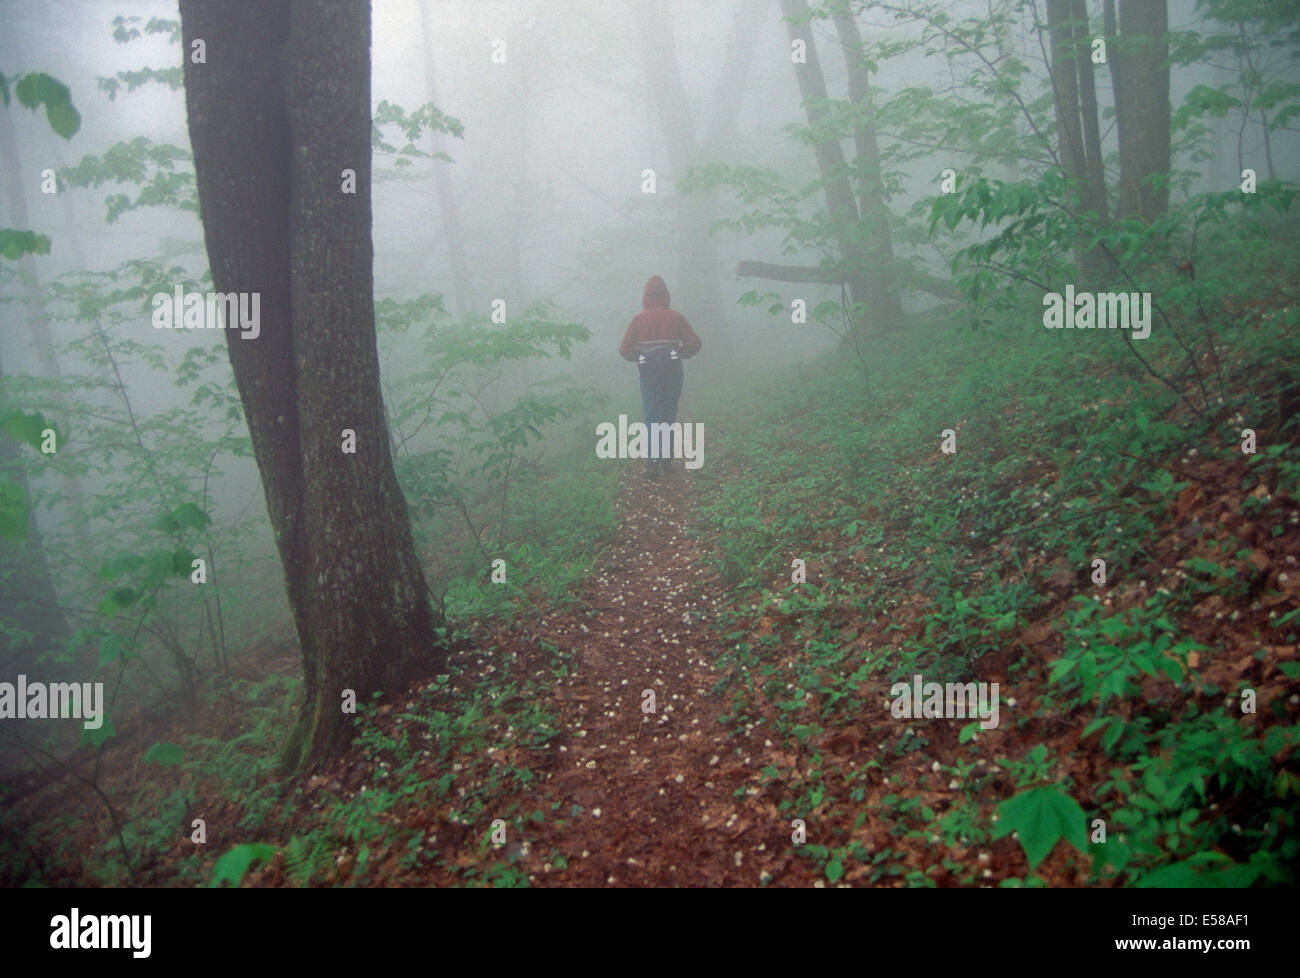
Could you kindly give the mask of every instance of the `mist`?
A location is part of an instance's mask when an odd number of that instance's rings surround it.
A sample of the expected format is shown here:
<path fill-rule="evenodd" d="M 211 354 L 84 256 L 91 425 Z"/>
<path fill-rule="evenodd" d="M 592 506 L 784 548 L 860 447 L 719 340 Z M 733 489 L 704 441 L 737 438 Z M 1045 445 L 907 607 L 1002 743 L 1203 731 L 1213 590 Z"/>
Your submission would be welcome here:
<path fill-rule="evenodd" d="M 1300 21 L 1286 3 L 1246 11 L 1226 0 L 728 0 L 115 2 L 55 0 L 0 10 L 0 411 L 0 878 L 10 887 L 380 886 L 1294 886 L 1297 537 L 1296 193 L 1300 174 Z"/>

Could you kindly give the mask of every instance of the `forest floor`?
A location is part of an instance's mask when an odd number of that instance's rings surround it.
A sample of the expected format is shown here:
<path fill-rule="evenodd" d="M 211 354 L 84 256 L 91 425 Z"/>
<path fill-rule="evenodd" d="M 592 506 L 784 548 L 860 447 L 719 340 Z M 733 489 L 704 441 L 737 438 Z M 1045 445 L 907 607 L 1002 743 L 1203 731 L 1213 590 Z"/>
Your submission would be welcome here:
<path fill-rule="evenodd" d="M 684 532 L 691 496 L 689 474 L 678 468 L 655 482 L 638 472 L 625 481 L 619 504 L 624 516 L 615 547 L 583 593 L 584 611 L 542 619 L 527 639 L 577 651 L 572 675 L 555 690 L 559 727 L 567 733 L 537 789 L 538 802 L 560 801 L 562 810 L 581 813 L 562 828 L 546 821 L 531 833 L 533 880 L 547 884 L 712 885 L 757 885 L 763 876 L 812 882 L 811 867 L 795 863 L 788 855 L 789 819 L 783 819 L 758 773 L 776 750 L 759 723 L 735 734 L 719 721 L 725 710 L 721 695 L 710 691 L 718 682 L 714 651 L 718 642 L 709 610 L 719 604 L 721 584 L 704 566 L 699 548 Z M 565 870 L 547 867 L 545 852 L 569 853 Z"/>
<path fill-rule="evenodd" d="M 266 770 L 239 791 L 220 778 L 179 775 L 194 800 L 175 813 L 185 824 L 159 827 L 175 841 L 137 877 L 155 885 L 180 883 L 198 848 L 207 878 L 214 857 L 256 837 L 277 850 L 245 875 L 243 885 L 819 886 L 832 885 L 990 885 L 1026 874 L 1024 851 L 1013 838 L 964 840 L 939 825 L 960 811 L 971 786 L 951 776 L 967 769 L 985 808 L 1016 790 L 1006 771 L 1038 741 L 1069 758 L 1073 778 L 1095 783 L 1106 759 L 1080 721 L 1005 722 L 969 746 L 958 745 L 958 723 L 892 718 L 884 678 L 863 683 L 850 725 L 832 725 L 808 744 L 780 733 L 776 707 L 764 701 L 764 715 L 738 719 L 729 692 L 759 683 L 719 658 L 728 641 L 714 615 L 726 592 L 687 530 L 697 489 L 681 468 L 658 482 L 631 471 L 620 487 L 618 538 L 569 608 L 480 631 L 451 658 L 450 672 L 379 704 L 359 747 L 289 791 Z M 137 799 L 124 813 L 148 821 L 177 780 L 176 770 L 140 762 L 150 744 L 198 735 L 214 743 L 239 744 L 252 722 L 226 698 L 181 721 L 141 722 L 123 730 L 101 761 L 100 783 L 109 797 Z M 1174 567 L 1205 529 L 1231 527 L 1242 502 L 1234 465 L 1205 458 L 1184 474 L 1195 480 L 1168 515 L 1159 563 Z M 1226 653 L 1204 672 L 1225 689 L 1244 677 L 1259 688 L 1264 704 L 1295 691 L 1274 663 L 1295 660 L 1295 647 L 1274 647 L 1257 657 L 1222 617 L 1223 600 L 1212 594 L 1197 620 L 1204 637 Z M 1043 694 L 1045 667 L 1060 651 L 1046 614 L 978 661 L 977 677 L 1013 689 L 1025 712 Z M 93 798 L 54 787 L 27 798 L 28 816 L 64 819 L 63 845 L 97 863 L 117 848 L 109 820 Z M 873 622 L 831 613 L 855 646 L 885 646 L 899 633 L 918 635 L 927 600 L 897 580 L 898 612 Z M 1262 546 L 1254 562 L 1272 571 L 1280 594 L 1295 594 L 1288 570 L 1300 556 L 1300 533 L 1264 541 L 1249 523 L 1245 533 Z M 1084 886 L 1089 866 L 1068 847 L 1059 846 L 1034 871 L 1048 885 Z M 765 643 L 770 657 L 797 659 L 800 653 L 772 640 L 790 616 L 755 608 L 757 627 L 744 637 Z M 197 812 L 208 824 L 207 845 L 197 848 L 181 832 Z M 292 674 L 294 656 L 258 655 L 259 669 Z M 1056 611 L 1077 588 L 1071 574 L 1054 579 Z M 1022 657 L 1034 664 L 1025 675 L 1009 677 L 1008 664 Z M 78 858 L 65 863 L 83 885 L 93 882 Z M 796 818 L 802 821 L 807 844 L 792 844 Z M 1127 605 L 1138 599 L 1130 586 L 1114 596 Z M 1146 693 L 1157 701 L 1163 693 L 1149 679 Z M 1295 522 L 1296 504 L 1276 499 Z"/>
<path fill-rule="evenodd" d="M 725 654 L 738 638 L 754 644 L 768 666 L 782 666 L 793 679 L 811 655 L 796 633 L 801 614 L 755 607 L 740 632 L 728 632 L 718 612 L 729 596 L 689 529 L 700 489 L 682 469 L 657 483 L 631 471 L 621 485 L 618 538 L 571 607 L 480 635 L 454 667 L 458 676 L 492 690 L 472 717 L 478 732 L 429 733 L 429 710 L 464 708 L 458 679 L 408 691 L 408 700 L 379 707 L 377 752 L 345 758 L 306 785 L 308 805 L 324 809 L 342 796 L 379 789 L 406 756 L 406 783 L 441 783 L 441 801 L 407 807 L 384 796 L 383 809 L 437 857 L 416 861 L 389 843 L 387 859 L 354 878 L 354 845 L 322 879 L 368 885 L 696 886 L 997 885 L 1031 875 L 1018 835 L 992 838 L 984 828 L 997 803 L 1030 785 L 1069 783 L 1090 809 L 1114 764 L 1084 728 L 1092 715 L 1054 707 L 1047 673 L 1063 647 L 1056 622 L 1081 589 L 1078 573 L 1064 561 L 1028 554 L 1027 570 L 1044 580 L 1044 605 L 974 663 L 974 679 L 1002 685 L 1003 723 L 966 743 L 958 735 L 969 721 L 899 720 L 889 712 L 889 684 L 900 677 L 886 667 L 857 685 L 838 722 L 815 725 L 826 699 L 810 690 L 797 708 L 759 692 L 765 679 Z M 1250 636 L 1267 633 L 1273 616 L 1294 602 L 1300 533 L 1271 536 L 1245 514 L 1244 460 L 1225 451 L 1186 459 L 1179 472 L 1189 485 L 1159 517 L 1148 573 L 1152 580 L 1239 536 L 1256 547 L 1240 566 L 1254 584 L 1231 600 L 1211 593 L 1179 624 L 1214 652 L 1201 653 L 1199 691 L 1148 676 L 1141 699 L 1157 711 L 1192 697 L 1204 709 L 1243 681 L 1259 691 L 1261 710 L 1296 715 L 1296 685 L 1278 670 L 1296 657 L 1295 645 L 1258 646 Z M 865 585 L 890 588 L 898 597 L 896 611 L 867 620 L 848 606 L 815 613 L 851 648 L 885 650 L 922 637 L 932 602 L 906 573 Z M 1097 880 L 1091 858 L 1059 844 L 1032 871 L 1041 886 L 1115 885 L 1113 878 Z M 1103 596 L 1107 609 L 1140 607 L 1156 585 L 1129 579 Z M 1282 526 L 1297 522 L 1295 501 L 1273 496 L 1267 509 Z M 278 859 L 247 880 L 273 886 L 288 883 Z M 417 731 L 431 749 L 412 758 L 402 733 Z M 1245 810 L 1248 800 L 1213 791 L 1226 811 Z M 889 534 L 904 532 L 906 517 L 881 516 Z M 791 734 L 791 710 L 815 726 Z M 1053 472 L 1030 480 L 1050 485 Z"/>
<path fill-rule="evenodd" d="M 1018 836 L 995 831 L 998 806 L 1038 788 L 1061 786 L 1089 813 L 1129 826 L 1165 782 L 1142 766 L 1181 762 L 1171 775 L 1199 781 L 1197 818 L 1215 818 L 1231 828 L 1214 847 L 1241 865 L 1253 854 L 1241 831 L 1291 834 L 1285 813 L 1236 788 L 1239 770 L 1274 780 L 1280 798 L 1300 794 L 1294 751 L 1275 735 L 1300 715 L 1294 620 L 1300 612 L 1300 505 L 1231 444 L 1208 441 L 1155 462 L 1179 480 L 1164 501 L 1133 499 L 1133 509 L 1150 515 L 1139 556 L 1104 589 L 1064 553 L 1024 548 L 1018 536 L 978 533 L 984 510 L 973 506 L 951 527 L 956 580 L 979 581 L 994 556 L 1017 556 L 1019 583 L 1036 596 L 1021 612 L 959 640 L 938 641 L 932 631 L 941 594 L 924 580 L 929 545 L 913 540 L 906 485 L 854 511 L 873 539 L 852 549 L 832 519 L 808 562 L 809 585 L 793 585 L 782 565 L 744 600 L 714 572 L 720 537 L 705 515 L 727 486 L 773 497 L 783 488 L 775 471 L 751 486 L 744 459 L 719 452 L 710 484 L 681 469 L 655 482 L 630 467 L 618 490 L 619 529 L 596 569 L 561 606 L 475 622 L 440 672 L 363 709 L 355 749 L 299 782 L 282 780 L 273 765 L 296 699 L 297 653 L 288 645 L 241 655 L 239 676 L 193 711 L 123 725 L 101 756 L 84 747 L 70 767 L 112 799 L 135 865 L 121 865 L 119 836 L 100 799 L 70 779 L 23 793 L 20 850 L 28 860 L 0 878 L 38 878 L 47 885 L 202 885 L 221 877 L 250 886 L 876 886 L 1116 885 L 1097 846 L 1054 845 L 1031 866 Z M 1050 676 L 1069 648 L 1071 619 L 1083 596 L 1116 627 L 1131 620 L 1152 634 L 1117 638 L 1114 661 L 1129 669 L 1141 641 L 1156 652 L 1106 712 L 1142 735 L 1137 763 L 1103 745 L 1091 696 L 1068 698 Z M 974 731 L 970 720 L 900 719 L 890 713 L 891 684 L 952 660 L 972 680 L 1000 684 L 1001 725 Z M 1054 520 L 1037 505 L 1063 477 L 1053 466 L 1033 460 L 1009 473 L 1017 521 Z M 1165 668 L 1167 634 L 1195 639 L 1184 671 Z M 1235 690 L 1256 690 L 1258 714 L 1221 717 Z M 808 515 L 830 496 L 782 497 L 773 510 Z M 918 478 L 957 470 L 935 450 L 915 464 Z M 1172 588 L 1186 596 L 1165 615 L 1143 612 Z M 159 762 L 157 744 L 183 745 L 184 762 Z M 193 818 L 207 822 L 203 845 L 189 836 Z M 1150 830 L 1173 836 L 1170 818 Z"/>
<path fill-rule="evenodd" d="M 565 676 L 553 685 L 550 704 L 557 736 L 538 751 L 516 746 L 490 751 L 492 765 L 526 765 L 531 773 L 526 807 L 549 816 L 505 831 L 506 858 L 534 885 L 755 886 L 777 878 L 788 884 L 814 884 L 814 866 L 790 856 L 791 820 L 779 814 L 774 790 L 764 785 L 761 768 L 783 758 L 759 721 L 736 733 L 719 720 L 726 711 L 714 661 L 718 641 L 709 611 L 719 603 L 722 584 L 703 566 L 699 547 L 684 533 L 692 496 L 690 475 L 677 463 L 671 475 L 651 481 L 638 470 L 623 482 L 619 499 L 622 521 L 615 544 L 580 594 L 582 607 L 494 633 L 494 660 L 516 659 L 522 671 L 546 672 L 548 649 L 572 649 Z M 473 826 L 456 823 L 451 812 L 412 814 L 426 826 L 449 867 L 423 879 L 429 883 L 457 883 L 460 871 L 481 863 L 488 808 Z M 328 775 L 314 780 L 321 790 L 338 790 L 342 783 Z M 475 758 L 459 757 L 455 763 L 473 768 Z"/>

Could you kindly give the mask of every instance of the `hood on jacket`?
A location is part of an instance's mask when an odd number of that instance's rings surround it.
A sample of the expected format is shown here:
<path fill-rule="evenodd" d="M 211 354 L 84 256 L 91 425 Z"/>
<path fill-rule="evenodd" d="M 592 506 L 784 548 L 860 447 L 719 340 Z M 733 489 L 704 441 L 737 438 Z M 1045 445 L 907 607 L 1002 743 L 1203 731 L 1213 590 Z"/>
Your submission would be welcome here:
<path fill-rule="evenodd" d="M 646 283 L 643 295 L 643 307 L 647 309 L 654 307 L 669 307 L 670 301 L 669 292 L 663 279 L 658 275 L 654 275 Z"/>

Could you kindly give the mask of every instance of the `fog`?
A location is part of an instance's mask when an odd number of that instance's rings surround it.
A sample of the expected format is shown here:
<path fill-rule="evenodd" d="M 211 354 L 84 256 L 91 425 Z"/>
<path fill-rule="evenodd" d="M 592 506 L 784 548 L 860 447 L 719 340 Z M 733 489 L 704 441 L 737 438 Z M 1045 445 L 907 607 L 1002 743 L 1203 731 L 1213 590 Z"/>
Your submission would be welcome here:
<path fill-rule="evenodd" d="M 739 260 L 816 263 L 826 255 L 799 251 L 780 227 L 720 228 L 741 210 L 726 190 L 684 192 L 679 185 L 692 165 L 723 164 L 769 169 L 792 191 L 817 180 L 817 160 L 791 129 L 803 121 L 788 37 L 776 1 L 539 4 L 378 0 L 373 7 L 372 109 L 386 102 L 409 112 L 430 102 L 464 126 L 462 137 L 424 130 L 413 142 L 389 125 L 372 164 L 375 299 L 441 295 L 446 319 L 488 323 L 495 301 L 513 316 L 541 301 L 553 321 L 579 323 L 592 333 L 571 360 L 509 364 L 495 379 L 493 396 L 504 403 L 530 383 L 561 376 L 630 408 L 633 370 L 614 355 L 649 275 L 663 274 L 674 301 L 704 341 L 684 397 L 774 367 L 816 357 L 838 343 L 832 331 L 736 301 L 750 290 L 817 303 L 842 298 L 838 286 L 767 282 L 734 274 Z M 40 69 L 66 82 L 81 113 L 80 131 L 65 142 L 38 115 L 13 105 L 7 116 L 23 171 L 0 206 L 11 212 L 21 192 L 29 226 L 44 230 L 53 242 L 37 273 L 42 284 L 74 272 L 108 274 L 132 258 L 174 264 L 197 283 L 207 271 L 191 176 L 182 176 L 177 191 L 184 206 L 139 206 L 107 222 L 108 195 L 141 193 L 115 177 L 150 184 L 190 173 L 184 91 L 140 76 L 141 70 L 174 68 L 180 53 L 179 37 L 144 30 L 154 18 L 176 22 L 176 7 L 166 3 L 57 2 L 6 6 L 0 63 L 9 75 Z M 892 169 L 890 207 L 897 220 L 929 202 L 944 168 L 965 166 L 1002 179 L 1018 178 L 1014 159 L 975 160 L 939 149 Z M 97 175 L 99 183 L 40 193 L 39 173 L 67 169 L 138 137 L 175 150 L 172 164 Z M 226 456 L 207 475 L 216 518 L 234 523 L 265 511 L 256 469 L 249 459 Z M 106 310 L 120 336 L 175 361 L 205 343 L 224 359 L 220 333 L 146 331 L 139 298 Z M 924 85 L 968 102 L 950 62 L 916 52 L 883 61 L 870 84 L 883 94 Z M 117 365 L 137 413 L 193 412 L 189 398 L 138 354 Z M 1187 188 L 1191 192 L 1231 185 L 1238 168 L 1238 134 L 1226 119 L 1210 119 L 1209 151 Z M 6 375 L 42 374 L 43 362 L 22 324 L 22 304 L 5 303 L 1 349 Z M 78 335 L 68 302 L 49 305 L 63 375 L 105 375 L 70 344 Z M 945 277 L 950 248 L 898 227 L 896 252 L 918 268 Z M 847 69 L 828 19 L 811 25 L 828 90 L 835 99 L 847 86 Z M 867 45 L 915 34 L 916 26 L 867 7 L 859 18 Z M 1198 64 L 1173 71 L 1171 100 L 1175 107 L 1196 84 L 1223 84 L 1225 68 Z M 38 517 L 50 545 L 71 557 L 65 505 L 53 498 Z M 1275 133 L 1271 153 L 1280 179 L 1296 177 L 1296 132 Z M 1030 60 L 1043 52 L 1028 17 L 1020 16 L 1007 31 L 1006 43 Z M 381 332 L 380 345 L 389 377 L 420 354 Z M 1190 0 L 1170 5 L 1171 28 L 1194 27 L 1197 15 Z M 90 495 L 121 475 L 102 470 L 82 472 Z M 1260 131 L 1246 128 L 1240 139 L 1249 159 L 1260 157 Z M 934 306 L 935 297 L 912 291 L 903 300 L 913 312 Z M 953 3 L 950 16 L 981 15 L 983 3 Z M 275 552 L 263 546 L 259 564 L 274 579 Z M 113 37 L 117 17 L 136 35 L 123 43 Z M 1114 151 L 1114 119 L 1103 124 L 1103 143 Z M 283 636 L 291 635 L 284 605 L 276 601 Z M 1111 94 L 1103 83 L 1099 95 L 1104 116 Z M 103 80 L 118 79 L 112 98 Z"/>
<path fill-rule="evenodd" d="M 806 378 L 845 364 L 861 365 L 862 389 L 843 394 L 850 428 L 873 426 L 900 337 L 913 328 L 1005 328 L 982 354 L 997 359 L 1010 329 L 1043 323 L 1033 289 L 988 312 L 994 272 L 1015 278 L 1008 288 L 1052 288 L 998 254 L 978 300 L 957 288 L 964 248 L 997 240 L 999 222 L 1019 214 L 974 208 L 944 226 L 936 203 L 984 178 L 1055 204 L 1046 175 L 1069 167 L 1041 2 L 849 3 L 864 57 L 851 65 L 829 4 L 813 4 L 812 47 L 830 101 L 805 100 L 780 0 L 373 0 L 371 64 L 372 159 L 355 161 L 354 179 L 368 180 L 380 377 L 397 480 L 412 511 L 414 544 L 440 615 L 480 623 L 521 613 L 479 587 L 498 551 L 573 590 L 597 553 L 595 529 L 574 530 L 592 549 L 572 561 L 555 539 L 574 499 L 597 498 L 614 513 L 615 477 L 592 465 L 593 424 L 642 415 L 638 367 L 618 354 L 651 276 L 660 276 L 703 347 L 686 365 L 679 415 L 711 426 L 730 398 L 775 386 L 796 401 Z M 256 684 L 269 670 L 297 675 L 300 634 L 286 589 L 285 557 L 223 329 L 154 329 L 153 296 L 214 289 L 196 185 L 178 4 L 132 0 L 51 0 L 0 5 L 0 65 L 10 96 L 0 119 L 0 228 L 48 235 L 49 248 L 0 260 L 0 402 L 13 434 L 34 411 L 64 439 L 47 460 L 5 450 L 3 500 L 30 499 L 5 545 L 0 682 L 19 672 L 109 680 L 120 728 L 201 703 L 213 678 Z M 1225 48 L 1194 48 L 1198 37 L 1228 31 L 1195 0 L 1168 0 L 1172 153 L 1167 203 L 1173 211 L 1195 196 L 1245 191 L 1245 171 L 1279 189 L 1300 180 L 1293 47 L 1261 44 L 1248 71 Z M 1150 225 L 1123 198 L 1113 62 L 1094 53 L 1096 106 L 1082 100 L 1082 138 L 1099 118 L 1101 160 L 1087 160 L 1112 218 Z M 14 79 L 37 72 L 66 84 L 81 121 L 70 139 L 56 132 L 56 116 L 21 105 Z M 1195 272 L 1186 222 L 1160 240 L 1169 250 L 1131 262 L 1175 293 Z M 172 547 L 181 580 L 191 557 L 209 562 L 220 585 L 197 597 L 141 575 Z M 1253 71 L 1276 88 L 1274 101 L 1232 96 Z M 992 61 L 952 29 L 986 20 Z M 4 773 L 33 770 L 32 752 L 0 747 Z M 709 430 L 709 460 L 722 458 L 736 420 Z M 525 329 L 516 348 L 481 346 L 508 325 Z M 1082 45 L 1098 38 L 1104 4 L 1090 1 Z M 874 450 L 846 435 L 854 478 Z M 940 400 L 950 383 L 936 375 L 915 401 Z M 1084 268 L 1084 233 L 1057 250 Z M 747 461 L 735 451 L 716 467 L 736 479 Z M 79 733 L 48 733 L 57 751 L 74 750 Z M 498 421 L 537 398 L 502 436 Z M 537 554 L 575 568 L 569 582 Z M 838 178 L 852 217 L 832 202 Z M 766 534 L 771 514 L 742 525 Z"/>

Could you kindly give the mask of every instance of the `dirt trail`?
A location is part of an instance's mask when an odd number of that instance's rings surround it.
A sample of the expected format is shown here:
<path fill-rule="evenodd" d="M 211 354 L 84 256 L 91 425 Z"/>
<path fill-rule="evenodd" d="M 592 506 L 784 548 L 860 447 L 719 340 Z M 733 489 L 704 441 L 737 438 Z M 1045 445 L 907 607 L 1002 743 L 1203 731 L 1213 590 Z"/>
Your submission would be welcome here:
<path fill-rule="evenodd" d="M 543 749 L 503 746 L 487 759 L 478 751 L 439 761 L 426 749 L 418 776 L 431 783 L 452 770 L 467 783 L 492 767 L 515 761 L 531 769 L 535 778 L 524 790 L 512 785 L 495 800 L 545 814 L 542 822 L 510 830 L 506 849 L 533 886 L 705 886 L 810 885 L 823 881 L 811 861 L 791 856 L 791 815 L 778 810 L 787 788 L 760 773 L 769 764 L 788 771 L 798 760 L 769 739 L 768 723 L 759 721 L 738 733 L 719 720 L 728 710 L 728 697 L 710 692 L 720 679 L 715 663 L 723 641 L 712 619 L 724 588 L 684 530 L 693 497 L 692 477 L 678 461 L 673 474 L 653 482 L 638 469 L 621 482 L 617 504 L 623 517 L 615 544 L 580 591 L 578 607 L 505 626 L 467 655 L 470 670 L 492 670 L 507 659 L 552 680 L 549 644 L 567 655 L 570 672 L 553 684 L 548 710 L 560 730 Z M 466 869 L 484 870 L 486 824 L 452 815 L 459 806 L 455 793 L 438 804 L 398 808 L 379 817 L 424 831 L 446 862 L 410 869 L 393 852 L 365 878 L 366 885 L 459 885 Z M 386 773 L 354 750 L 302 783 L 296 811 L 331 811 L 341 800 L 380 786 Z M 127 751 L 111 751 L 102 779 L 124 791 L 141 790 L 139 757 L 150 742 L 183 742 L 186 731 L 175 718 L 143 729 Z M 222 784 L 195 788 L 212 830 L 208 842 L 215 853 L 249 840 L 242 808 Z M 390 736 L 407 735 L 400 715 L 422 708 L 417 686 L 379 709 L 378 725 Z M 317 883 L 354 884 L 355 843 L 335 851 Z M 279 857 L 250 871 L 243 885 L 299 885 Z M 102 842 L 108 823 L 92 801 L 82 797 L 86 852 Z M 213 709 L 200 729 L 226 741 L 238 733 L 229 710 Z M 168 852 L 166 879 L 193 849 L 186 835 Z M 654 692 L 654 712 L 643 712 L 646 689 Z M 285 848 L 285 831 L 264 840 Z M 297 666 L 293 657 L 279 662 L 287 674 Z M 485 858 L 499 863 L 502 853 L 489 851 Z"/>
<path fill-rule="evenodd" d="M 790 819 L 777 812 L 780 796 L 758 772 L 773 759 L 764 723 L 737 735 L 718 721 L 727 708 L 722 698 L 709 692 L 719 678 L 713 663 L 720 639 L 710 631 L 721 584 L 702 564 L 700 550 L 682 531 L 690 508 L 691 477 L 680 468 L 663 480 L 649 481 L 639 471 L 624 482 L 618 502 L 624 515 L 618 542 L 582 593 L 587 612 L 539 621 L 535 636 L 577 653 L 575 673 L 561 684 L 556 705 L 565 733 L 556 740 L 551 776 L 539 793 L 583 809 L 566 827 L 540 826 L 531 846 L 570 854 L 567 870 L 538 873 L 533 885 L 758 885 L 764 872 L 783 883 L 812 883 L 811 865 L 789 858 Z M 656 713 L 643 712 L 644 690 L 653 690 Z"/>

